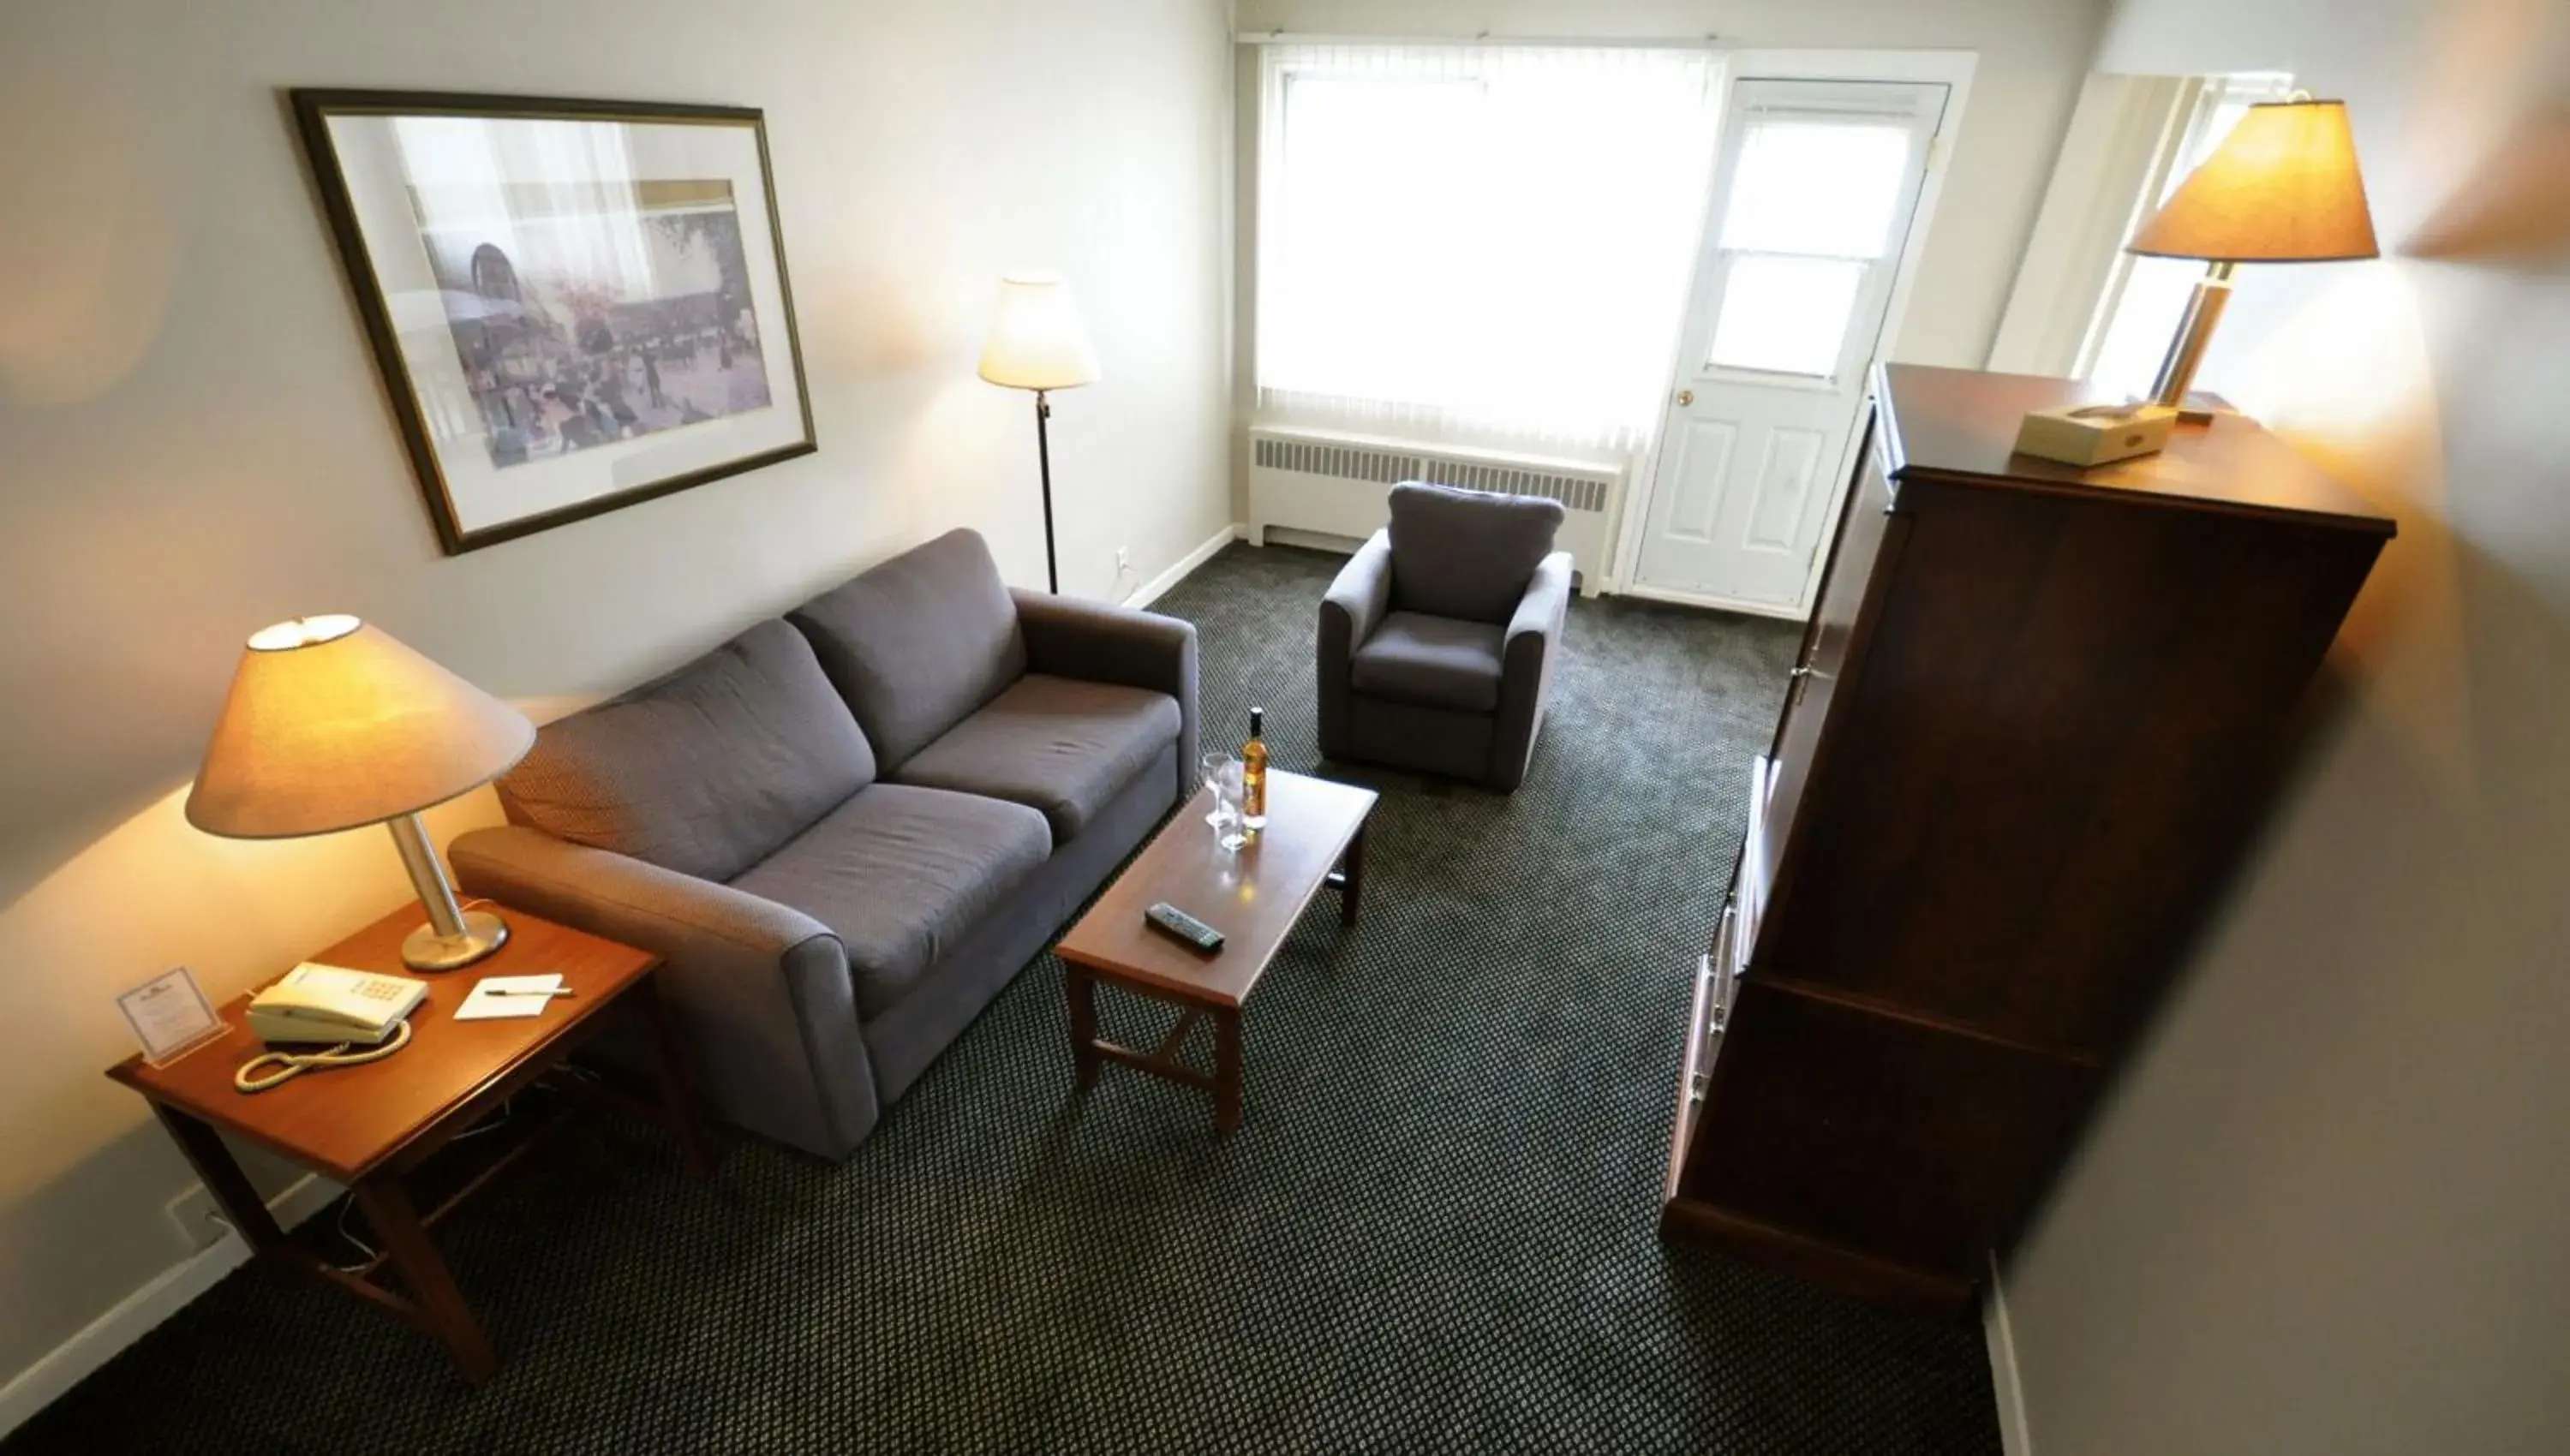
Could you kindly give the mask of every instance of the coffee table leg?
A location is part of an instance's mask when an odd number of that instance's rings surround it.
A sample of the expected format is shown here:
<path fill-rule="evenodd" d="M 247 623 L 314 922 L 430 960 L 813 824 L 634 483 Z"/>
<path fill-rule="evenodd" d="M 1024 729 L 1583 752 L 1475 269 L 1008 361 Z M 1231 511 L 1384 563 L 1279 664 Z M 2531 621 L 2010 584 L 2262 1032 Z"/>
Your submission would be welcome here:
<path fill-rule="evenodd" d="M 1343 926 L 1355 926 L 1359 920 L 1364 862 L 1365 830 L 1361 824 L 1343 856 L 1341 890 L 1341 917 Z"/>
<path fill-rule="evenodd" d="M 1236 1007 L 1211 1009 L 1215 1034 L 1216 1127 L 1219 1133 L 1229 1133 L 1241 1122 L 1243 1093 L 1243 1065 L 1240 1010 Z"/>
<path fill-rule="evenodd" d="M 1094 980 L 1079 966 L 1073 964 L 1067 967 L 1067 982 L 1076 1085 L 1083 1089 L 1093 1086 L 1100 1060 L 1095 1044 Z"/>
<path fill-rule="evenodd" d="M 497 1372 L 497 1358 L 396 1176 L 384 1174 L 360 1181 L 351 1191 L 418 1308 L 424 1326 L 441 1341 L 468 1380 L 479 1385 Z"/>

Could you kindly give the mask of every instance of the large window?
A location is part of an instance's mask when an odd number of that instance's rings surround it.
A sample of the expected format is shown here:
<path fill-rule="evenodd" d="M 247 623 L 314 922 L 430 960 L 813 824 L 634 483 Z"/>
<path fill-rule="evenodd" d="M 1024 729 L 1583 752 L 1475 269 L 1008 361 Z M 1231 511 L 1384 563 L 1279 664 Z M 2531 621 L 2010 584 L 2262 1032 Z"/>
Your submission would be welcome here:
<path fill-rule="evenodd" d="M 2200 261 L 2121 254 L 2112 269 L 2076 373 L 2124 394 L 2147 396 L 2204 265 Z M 2254 103 L 2282 100 L 2291 89 L 2290 77 L 2265 74 L 2210 78 L 2190 88 L 2160 166 L 2139 198 L 2126 236 L 2147 220 L 2186 178 L 2209 157 Z"/>
<path fill-rule="evenodd" d="M 1257 265 L 1257 382 L 1262 415 L 1377 431 L 1537 442 L 1568 449 L 1630 450 L 1654 430 L 1685 304 L 1715 131 L 1713 60 L 1706 53 L 1669 50 L 1388 46 L 1272 46 L 1266 54 Z"/>

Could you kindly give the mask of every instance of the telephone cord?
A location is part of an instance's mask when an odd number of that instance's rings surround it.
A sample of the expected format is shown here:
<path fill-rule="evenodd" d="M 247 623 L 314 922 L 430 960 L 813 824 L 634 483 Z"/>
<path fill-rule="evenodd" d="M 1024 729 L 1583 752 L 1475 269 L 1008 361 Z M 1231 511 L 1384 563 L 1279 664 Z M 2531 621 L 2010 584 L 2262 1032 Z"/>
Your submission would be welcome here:
<path fill-rule="evenodd" d="M 359 1065 L 384 1059 L 407 1045 L 413 1032 L 408 1019 L 400 1021 L 389 1041 L 361 1051 L 352 1050 L 353 1043 L 342 1042 L 327 1050 L 315 1052 L 286 1052 L 270 1050 L 244 1063 L 235 1072 L 234 1085 L 241 1093 L 255 1093 L 273 1088 L 311 1069 Z M 270 1075 L 256 1076 L 260 1069 L 271 1065 L 279 1069 Z"/>

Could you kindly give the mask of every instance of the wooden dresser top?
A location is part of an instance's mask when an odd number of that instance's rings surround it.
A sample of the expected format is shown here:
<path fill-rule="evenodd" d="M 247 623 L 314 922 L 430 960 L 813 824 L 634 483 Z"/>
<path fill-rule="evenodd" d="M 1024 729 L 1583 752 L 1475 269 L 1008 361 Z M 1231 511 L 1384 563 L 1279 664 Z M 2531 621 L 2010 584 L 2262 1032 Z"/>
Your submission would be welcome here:
<path fill-rule="evenodd" d="M 2030 411 L 2120 398 L 2076 380 L 1895 364 L 1879 365 L 1876 390 L 1887 406 L 1884 440 L 1888 473 L 1904 481 L 1927 479 L 2082 495 L 2145 495 L 2172 504 L 2235 514 L 2289 516 L 2388 537 L 2396 530 L 2393 522 L 2282 440 L 2246 418 L 2228 416 L 2204 425 L 2179 424 L 2162 453 L 2086 470 L 2012 452 L 2021 418 Z"/>

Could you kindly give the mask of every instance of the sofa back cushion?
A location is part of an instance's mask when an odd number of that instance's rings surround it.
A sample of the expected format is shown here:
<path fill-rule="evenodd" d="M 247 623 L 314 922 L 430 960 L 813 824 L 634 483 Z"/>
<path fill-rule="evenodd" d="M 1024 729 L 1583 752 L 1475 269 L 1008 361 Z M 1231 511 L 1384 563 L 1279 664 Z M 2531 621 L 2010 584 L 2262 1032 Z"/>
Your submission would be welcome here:
<path fill-rule="evenodd" d="M 1393 609 L 1480 622 L 1505 624 L 1523 596 L 1538 565 L 1551 550 L 1565 512 L 1558 502 L 1537 498 L 1495 495 L 1421 483 L 1402 483 L 1390 492 L 1390 542 L 1393 560 L 1391 603 Z"/>
<path fill-rule="evenodd" d="M 806 635 L 830 681 L 852 709 L 888 774 L 1024 675 L 1028 661 L 1017 610 L 982 537 L 960 528 L 890 559 L 790 612 L 787 618 Z"/>
<path fill-rule="evenodd" d="M 498 784 L 508 817 L 573 842 L 624 854 L 678 873 L 722 883 L 750 869 L 873 780 L 876 763 L 867 741 L 800 634 L 783 620 L 768 620 L 668 676 L 541 728 L 535 749 Z"/>

